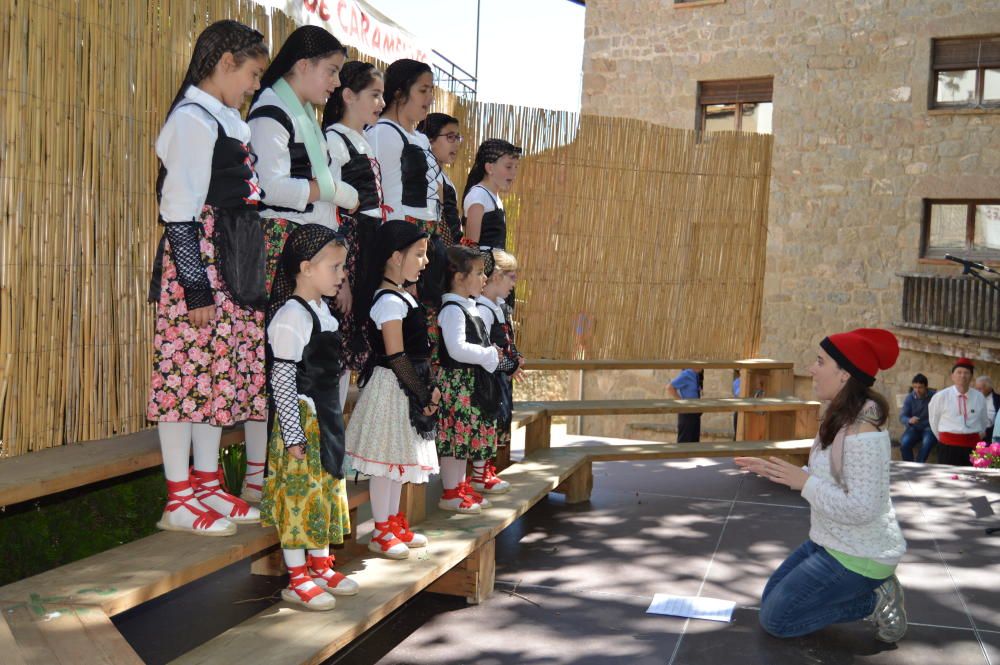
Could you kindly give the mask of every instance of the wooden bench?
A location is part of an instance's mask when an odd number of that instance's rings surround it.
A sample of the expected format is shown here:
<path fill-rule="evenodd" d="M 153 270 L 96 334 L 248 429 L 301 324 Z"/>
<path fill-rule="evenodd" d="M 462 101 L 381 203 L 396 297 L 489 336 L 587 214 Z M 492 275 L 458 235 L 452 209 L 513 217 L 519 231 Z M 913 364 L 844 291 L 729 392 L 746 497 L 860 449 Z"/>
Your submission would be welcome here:
<path fill-rule="evenodd" d="M 754 440 L 758 439 L 783 440 L 810 436 L 815 432 L 818 416 L 819 402 L 791 397 L 777 398 L 745 398 L 654 400 L 577 400 L 515 403 L 516 408 L 544 412 L 526 423 L 525 446 L 525 455 L 551 446 L 551 425 L 553 416 L 694 413 L 722 413 L 736 412 L 757 414 L 763 422 L 763 427 L 757 427 L 755 435 L 747 438 Z"/>
<path fill-rule="evenodd" d="M 176 663 L 260 662 L 277 663 L 320 663 L 423 589 L 462 596 L 471 602 L 481 602 L 493 589 L 495 536 L 552 491 L 564 493 L 568 503 L 587 501 L 593 485 L 593 461 L 661 459 L 698 456 L 777 455 L 795 459 L 807 453 L 812 440 L 678 444 L 646 443 L 603 445 L 596 443 L 550 448 L 552 415 L 615 413 L 756 412 L 766 419 L 778 413 L 775 430 L 796 424 L 795 414 L 815 411 L 816 402 L 788 399 L 579 401 L 516 403 L 513 427 L 526 427 L 526 458 L 500 472 L 513 486 L 509 493 L 491 498 L 493 505 L 475 517 L 434 510 L 424 516 L 423 486 L 412 486 L 404 500 L 412 519 L 431 540 L 429 547 L 400 562 L 372 556 L 356 541 L 337 552 L 339 567 L 359 582 L 363 591 L 356 597 L 339 599 L 336 611 L 316 614 L 279 603 L 182 656 Z M 139 663 L 140 659 L 112 625 L 110 617 L 242 559 L 257 557 L 250 569 L 257 574 L 283 573 L 274 528 L 242 527 L 230 538 L 199 538 L 180 533 L 161 533 L 0 588 L 0 653 L 11 663 Z M 14 503 L 160 464 L 155 430 L 130 436 L 126 455 L 109 447 L 115 440 L 80 444 L 70 453 L 47 453 L 54 460 L 62 460 L 56 472 L 43 477 L 29 460 L 46 452 L 34 453 L 16 466 L 30 482 L 20 489 L 0 462 L 0 503 Z M 351 512 L 368 500 L 367 491 L 350 490 Z M 242 434 L 233 433 L 228 443 L 235 443 Z"/>
<path fill-rule="evenodd" d="M 432 540 L 429 547 L 400 562 L 373 556 L 361 545 L 338 552 L 339 568 L 359 582 L 363 591 L 356 597 L 338 599 L 338 609 L 329 613 L 307 612 L 280 602 L 177 659 L 177 663 L 261 662 L 274 663 L 320 663 L 423 589 L 460 596 L 473 603 L 482 601 L 493 589 L 495 536 L 552 491 L 564 493 L 568 503 L 587 501 L 593 485 L 593 461 L 654 459 L 742 455 L 802 455 L 812 442 L 804 441 L 671 444 L 582 445 L 538 450 L 500 474 L 513 485 L 509 493 L 490 498 L 494 504 L 480 515 L 460 515 L 433 509 L 420 528 Z M 225 538 L 199 538 L 180 533 L 161 533 L 89 558 L 0 588 L 0 650 L 13 656 L 9 662 L 138 663 L 138 658 L 108 618 L 242 559 L 261 554 L 277 545 L 274 529 L 241 526 L 236 536 Z M 368 499 L 365 492 L 350 491 L 352 508 Z M 265 566 L 257 573 L 280 574 L 282 568 Z"/>
<path fill-rule="evenodd" d="M 3 663 L 142 663 L 138 657 L 113 626 L 111 617 L 247 558 L 264 557 L 272 550 L 280 551 L 276 529 L 259 525 L 241 525 L 235 536 L 210 538 L 175 532 L 160 532 L 73 563 L 62 566 L 0 588 L 0 651 Z M 369 501 L 367 483 L 350 484 L 349 495 L 352 523 L 356 523 L 357 508 Z M 339 559 L 350 560 L 366 548 L 349 540 L 342 550 L 333 550 Z M 14 654 L 14 659 L 7 661 L 7 654 Z"/>
<path fill-rule="evenodd" d="M 157 430 L 153 428 L 132 434 L 85 442 L 68 444 L 0 460 L 0 507 L 27 501 L 160 466 L 162 460 Z M 226 447 L 243 442 L 245 437 L 241 425 L 223 432 L 221 446 Z M 350 408 L 357 400 L 357 389 L 353 385 L 347 401 Z"/>

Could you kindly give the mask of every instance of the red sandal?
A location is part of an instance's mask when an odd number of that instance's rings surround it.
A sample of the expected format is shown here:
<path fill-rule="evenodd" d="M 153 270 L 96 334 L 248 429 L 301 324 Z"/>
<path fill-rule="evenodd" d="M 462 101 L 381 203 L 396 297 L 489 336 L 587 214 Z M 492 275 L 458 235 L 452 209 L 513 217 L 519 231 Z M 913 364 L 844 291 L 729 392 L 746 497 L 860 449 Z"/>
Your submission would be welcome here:
<path fill-rule="evenodd" d="M 236 525 L 217 512 L 202 504 L 191 491 L 192 487 L 190 481 L 167 481 L 168 499 L 163 515 L 156 526 L 162 530 L 187 532 L 207 536 L 229 536 L 236 534 Z M 195 516 L 193 523 L 189 525 L 177 518 L 182 516 L 176 512 L 182 509 Z"/>
<path fill-rule="evenodd" d="M 223 490 L 221 483 L 218 478 L 218 471 L 201 471 L 194 469 L 191 476 L 195 490 L 195 495 L 203 504 L 221 514 L 231 521 L 237 524 L 246 524 L 259 522 L 260 518 L 259 510 L 251 506 L 245 501 Z"/>
<path fill-rule="evenodd" d="M 307 567 L 310 575 L 315 583 L 332 595 L 341 595 L 345 596 L 357 594 L 359 588 L 357 583 L 341 573 L 334 570 L 335 557 L 330 556 L 321 557 L 310 555 L 307 558 Z"/>
<path fill-rule="evenodd" d="M 336 599 L 316 583 L 310 575 L 306 565 L 288 567 L 290 577 L 289 582 L 289 587 L 281 591 L 282 599 L 290 603 L 300 605 L 312 610 L 325 611 L 335 609 Z"/>
<path fill-rule="evenodd" d="M 424 535 L 416 533 L 410 530 L 408 521 L 403 513 L 400 512 L 389 517 L 389 525 L 394 535 L 410 549 L 425 547 L 428 541 Z"/>
<path fill-rule="evenodd" d="M 397 538 L 393 532 L 390 521 L 384 522 L 376 522 L 372 538 L 369 544 L 369 550 L 373 552 L 381 554 L 392 559 L 403 559 L 409 557 L 409 549 L 401 540 Z"/>

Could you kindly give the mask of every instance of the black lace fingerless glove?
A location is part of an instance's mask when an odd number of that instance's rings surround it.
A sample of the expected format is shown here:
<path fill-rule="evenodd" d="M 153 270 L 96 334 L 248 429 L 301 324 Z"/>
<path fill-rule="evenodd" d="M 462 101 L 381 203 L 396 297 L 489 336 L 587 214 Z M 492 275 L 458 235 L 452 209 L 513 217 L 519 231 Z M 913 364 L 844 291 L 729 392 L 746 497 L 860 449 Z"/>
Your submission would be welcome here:
<path fill-rule="evenodd" d="M 297 445 L 306 445 L 307 440 L 300 423 L 298 391 L 296 378 L 297 374 L 297 366 L 295 362 L 285 360 L 275 359 L 272 365 L 270 384 L 273 399 L 283 440 L 286 448 Z"/>
<path fill-rule="evenodd" d="M 173 261 L 176 267 L 179 281 L 184 290 L 185 302 L 189 310 L 214 305 L 214 295 L 201 254 L 199 232 L 199 224 L 194 222 L 166 223 L 165 230 Z"/>
<path fill-rule="evenodd" d="M 401 352 L 387 357 L 386 362 L 397 378 L 402 386 L 416 396 L 418 402 L 423 408 L 431 404 L 431 391 L 429 386 L 422 380 L 405 352 Z"/>

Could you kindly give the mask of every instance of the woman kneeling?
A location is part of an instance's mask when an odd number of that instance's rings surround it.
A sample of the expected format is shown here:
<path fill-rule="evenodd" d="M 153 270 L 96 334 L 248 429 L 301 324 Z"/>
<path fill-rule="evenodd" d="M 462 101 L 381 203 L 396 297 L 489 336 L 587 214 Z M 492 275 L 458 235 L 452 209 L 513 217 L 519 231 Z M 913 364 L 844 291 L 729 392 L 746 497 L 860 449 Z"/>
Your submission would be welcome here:
<path fill-rule="evenodd" d="M 778 459 L 736 458 L 736 464 L 763 477 L 801 491 L 811 508 L 810 536 L 772 575 L 763 592 L 760 616 L 761 627 L 776 637 L 795 637 L 811 633 L 831 624 L 866 619 L 876 624 L 876 638 L 893 644 L 903 637 L 907 626 L 902 590 L 894 571 L 906 548 L 890 498 L 890 437 L 883 428 L 889 415 L 886 399 L 872 389 L 877 372 L 893 366 L 899 354 L 898 342 L 890 332 L 879 329 L 860 329 L 826 337 L 810 370 L 817 399 L 830 402 L 810 454 L 808 467 L 802 468 Z"/>

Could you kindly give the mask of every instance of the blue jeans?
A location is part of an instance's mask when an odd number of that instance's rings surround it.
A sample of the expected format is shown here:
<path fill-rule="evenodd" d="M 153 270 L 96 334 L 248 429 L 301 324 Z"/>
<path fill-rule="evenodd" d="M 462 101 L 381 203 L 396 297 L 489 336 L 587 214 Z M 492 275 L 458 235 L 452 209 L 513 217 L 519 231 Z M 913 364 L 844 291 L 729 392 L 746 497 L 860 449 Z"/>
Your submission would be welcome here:
<path fill-rule="evenodd" d="M 796 637 L 814 632 L 830 624 L 854 621 L 865 618 L 873 612 L 876 604 L 875 590 L 883 581 L 865 577 L 846 569 L 823 548 L 808 539 L 787 558 L 772 575 L 764 589 L 759 620 L 765 631 L 776 637 Z"/>
<path fill-rule="evenodd" d="M 904 461 L 914 461 L 913 448 L 919 441 L 921 446 L 916 461 L 925 463 L 931 451 L 937 443 L 936 437 L 930 428 L 925 429 L 912 426 L 908 426 L 901 437 L 900 450 L 901 456 Z"/>

